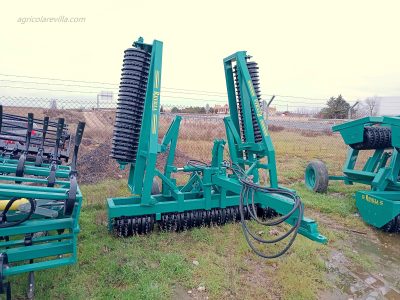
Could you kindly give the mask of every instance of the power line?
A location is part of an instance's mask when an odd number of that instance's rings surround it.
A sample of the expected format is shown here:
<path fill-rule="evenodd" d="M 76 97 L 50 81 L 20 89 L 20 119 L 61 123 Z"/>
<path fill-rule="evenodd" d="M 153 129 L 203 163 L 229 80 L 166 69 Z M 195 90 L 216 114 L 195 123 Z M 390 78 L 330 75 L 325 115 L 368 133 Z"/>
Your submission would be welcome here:
<path fill-rule="evenodd" d="M 179 94 L 177 95 L 183 94 L 192 95 L 205 96 L 201 94 L 181 92 L 164 91 L 161 95 L 165 96 L 178 99 L 191 100 L 201 100 L 215 102 L 226 102 L 222 100 L 192 98 L 171 96 L 167 94 Z M 91 94 L 98 93 L 93 91 L 73 90 L 48 89 L 42 88 L 32 87 L 28 87 L 12 86 L 4 85 L 0 87 L 9 88 L 18 88 L 25 89 L 40 90 L 44 90 L 58 92 L 63 92 L 86 93 L 93 93 Z M 0 78 L 0 82 L 10 82 L 17 83 L 34 84 L 38 84 L 54 86 L 58 86 L 58 85 L 70 87 L 75 87 L 100 88 L 98 87 L 79 85 L 59 84 L 39 83 L 41 82 L 24 81 L 2 80 Z M 291 96 L 275 95 L 284 98 L 289 97 L 293 98 L 297 98 L 305 100 L 310 99 L 308 98 Z M 276 102 L 293 103 L 298 103 L 298 101 L 294 101 L 286 100 L 282 101 L 282 99 L 277 99 Z M 309 104 L 325 104 L 325 102 L 313 102 Z M 217 97 L 222 97 L 221 95 Z"/>
<path fill-rule="evenodd" d="M 309 100 L 319 100 L 326 101 L 330 99 L 328 98 L 329 99 L 321 98 L 314 98 L 299 96 L 285 95 L 273 94 L 275 95 L 263 94 L 261 95 L 271 96 L 275 96 L 273 95 L 280 97 L 289 98 L 293 98 Z"/>
<path fill-rule="evenodd" d="M 8 86 L 0 85 L 0 87 L 7 88 L 16 88 L 21 89 L 38 90 L 48 91 L 59 92 L 67 92 L 82 93 L 86 93 L 97 94 L 97 92 L 81 91 L 62 90 L 47 89 L 43 88 L 26 87 L 14 86 Z"/>
<path fill-rule="evenodd" d="M 22 83 L 27 84 L 45 85 L 52 86 L 57 86 L 78 87 L 90 88 L 99 89 L 110 89 L 110 87 L 98 86 L 85 85 L 73 84 L 56 83 L 52 83 L 33 81 L 28 81 L 12 80 L 8 80 L 0 79 L 0 83 L 1 82 Z M 183 94 L 196 95 L 207 96 L 220 97 L 224 97 L 224 99 L 227 95 L 225 94 L 224 96 L 220 95 L 216 96 L 217 95 L 207 94 L 203 94 L 187 92 L 180 92 L 168 91 L 168 90 L 164 92 L 175 94 Z M 118 88 L 112 88 L 116 90 Z"/>
<path fill-rule="evenodd" d="M 30 76 L 0 73 L 0 76 L 12 77 L 25 78 L 46 80 L 68 82 L 85 83 L 92 84 L 90 83 L 99 84 L 103 84 L 118 87 L 119 85 L 115 83 L 100 82 L 92 81 L 72 80 L 46 77 Z M 164 87 L 163 85 L 162 89 L 171 90 L 170 93 L 177 93 L 176 91 L 180 91 L 179 93 L 186 94 L 201 95 L 205 95 L 221 97 L 226 97 L 226 93 L 212 91 L 198 90 L 177 88 Z M 287 98 L 294 98 L 306 100 L 319 100 L 326 101 L 330 98 L 317 98 L 301 96 L 286 95 L 274 94 L 277 96 Z M 42 83 L 36 82 L 34 83 L 41 84 L 55 85 L 70 86 L 87 87 L 92 88 L 111 88 L 109 87 L 98 87 L 88 86 L 72 85 L 58 84 Z M 262 94 L 262 96 L 274 96 L 271 94 Z M 17 82 L 16 80 L 11 82 Z M 21 83 L 25 83 L 22 80 Z M 5 80 L 0 80 L 1 81 L 7 81 Z"/>
<path fill-rule="evenodd" d="M 34 87 L 11 86 L 4 85 L 0 85 L 0 87 L 7 88 L 21 89 L 34 90 L 46 91 L 59 92 L 78 93 L 77 94 L 81 93 L 90 94 L 98 94 L 98 92 L 92 91 L 73 90 L 55 89 L 40 88 Z M 172 93 L 167 91 L 163 93 L 160 94 L 166 98 L 170 98 L 184 100 L 198 101 L 205 102 L 227 103 L 227 101 L 223 100 L 208 99 L 200 98 L 192 98 L 168 95 L 168 93 Z M 277 100 L 277 102 L 287 103 L 291 104 L 295 104 L 300 103 L 296 101 L 292 101 L 284 100 L 286 101 Z M 325 104 L 323 103 L 307 103 L 310 104 Z M 277 105 L 279 104 L 274 104 Z"/>
<path fill-rule="evenodd" d="M 15 77 L 23 78 L 40 79 L 44 80 L 61 81 L 78 82 L 89 83 L 93 83 L 111 85 L 115 85 L 115 83 L 98 82 L 92 81 L 73 80 L 65 79 L 50 78 L 46 77 L 28 76 L 22 75 L 6 74 L 0 73 L 0 76 Z"/>

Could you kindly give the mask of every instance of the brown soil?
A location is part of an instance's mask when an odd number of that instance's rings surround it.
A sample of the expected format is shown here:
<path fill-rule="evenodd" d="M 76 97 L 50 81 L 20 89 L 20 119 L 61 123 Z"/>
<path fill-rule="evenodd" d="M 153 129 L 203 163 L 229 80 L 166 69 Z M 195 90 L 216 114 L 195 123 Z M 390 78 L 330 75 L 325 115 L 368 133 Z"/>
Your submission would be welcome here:
<path fill-rule="evenodd" d="M 120 178 L 127 178 L 129 171 L 127 167 L 125 170 L 120 170 L 116 161 L 109 156 L 111 152 L 111 138 L 109 141 L 96 145 L 88 145 L 82 148 L 83 152 L 78 161 L 79 178 L 79 182 L 84 184 L 89 183 L 96 183 L 111 178 L 119 179 Z M 175 157 L 175 166 L 182 166 L 186 164 L 188 160 L 193 159 L 177 149 Z M 157 165 L 157 169 L 163 170 L 168 152 L 158 154 Z"/>

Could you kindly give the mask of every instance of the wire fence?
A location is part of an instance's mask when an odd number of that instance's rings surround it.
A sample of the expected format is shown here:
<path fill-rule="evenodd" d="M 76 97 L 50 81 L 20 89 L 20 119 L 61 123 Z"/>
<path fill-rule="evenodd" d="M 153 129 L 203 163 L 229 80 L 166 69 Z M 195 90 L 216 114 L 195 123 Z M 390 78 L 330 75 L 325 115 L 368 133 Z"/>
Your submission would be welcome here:
<path fill-rule="evenodd" d="M 117 100 L 90 99 L 15 97 L 0 96 L 0 102 L 3 106 L 5 112 L 20 115 L 25 115 L 29 112 L 33 112 L 36 118 L 41 118 L 47 115 L 51 118 L 64 117 L 70 124 L 75 124 L 79 121 L 85 121 L 87 125 L 84 137 L 80 163 L 83 167 L 84 177 L 99 179 L 103 177 L 100 173 L 116 173 L 115 164 L 109 161 L 109 157 Z M 278 170 L 281 182 L 287 183 L 302 180 L 305 167 L 311 159 L 321 159 L 326 162 L 331 173 L 336 173 L 340 171 L 346 155 L 347 149 L 340 136 L 332 132 L 332 126 L 343 122 L 345 120 L 326 120 L 313 117 L 307 114 L 293 113 L 278 113 L 274 110 L 270 110 L 265 116 L 276 151 Z M 197 159 L 207 161 L 211 161 L 211 151 L 214 139 L 225 138 L 225 129 L 223 119 L 228 115 L 227 106 L 219 104 L 215 105 L 192 106 L 175 103 L 162 105 L 161 111 L 159 132 L 160 138 L 164 135 L 175 115 L 181 115 L 182 119 L 175 164 L 181 165 L 190 159 Z M 96 164 L 99 170 L 94 170 L 95 166 Z"/>

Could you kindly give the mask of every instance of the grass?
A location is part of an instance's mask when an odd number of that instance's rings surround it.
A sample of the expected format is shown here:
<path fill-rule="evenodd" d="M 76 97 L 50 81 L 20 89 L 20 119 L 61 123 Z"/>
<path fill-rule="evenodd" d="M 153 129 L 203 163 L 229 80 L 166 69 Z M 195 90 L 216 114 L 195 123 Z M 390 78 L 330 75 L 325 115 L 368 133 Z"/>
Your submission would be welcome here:
<path fill-rule="evenodd" d="M 293 189 L 295 189 L 301 196 L 303 201 L 307 206 L 325 214 L 335 214 L 341 217 L 348 217 L 352 214 L 356 213 L 355 202 L 349 199 L 353 197 L 353 195 L 356 191 L 360 189 L 360 186 L 343 187 L 345 186 L 339 182 L 331 183 L 326 194 L 320 194 L 309 191 L 302 183 L 297 183 L 293 185 Z"/>
<path fill-rule="evenodd" d="M 37 273 L 37 299 L 106 299 L 111 298 L 134 299 L 180 299 L 191 291 L 191 295 L 199 298 L 222 299 L 230 298 L 237 299 L 317 299 L 319 290 L 328 288 L 329 283 L 325 276 L 326 270 L 325 262 L 328 258 L 332 242 L 327 246 L 318 244 L 300 236 L 288 254 L 278 259 L 264 260 L 254 255 L 246 243 L 241 231 L 240 224 L 229 224 L 221 227 L 199 228 L 183 233 L 169 233 L 155 232 L 150 235 L 123 239 L 113 237 L 107 230 L 107 220 L 105 210 L 105 196 L 128 195 L 125 180 L 109 180 L 100 184 L 81 186 L 85 198 L 80 221 L 82 230 L 79 239 L 79 261 L 77 265 Z M 318 216 L 322 213 L 334 218 L 356 219 L 353 215 L 355 208 L 350 192 L 342 192 L 339 198 L 335 193 L 341 186 L 332 186 L 331 193 L 320 197 L 307 191 L 301 183 L 293 185 L 302 196 L 308 212 Z M 18 276 L 12 280 L 18 283 L 13 285 L 15 298 L 22 298 L 26 282 L 26 276 Z M 321 232 L 334 240 L 343 240 L 346 234 L 338 235 L 327 226 L 321 225 Z M 350 252 L 350 248 L 345 248 L 345 254 L 357 262 L 357 258 Z M 270 251 L 278 250 L 278 246 L 273 246 Z M 204 287 L 205 291 L 199 291 L 198 287 Z M 192 261 L 200 262 L 197 266 Z"/>
<path fill-rule="evenodd" d="M 77 265 L 67 268 L 59 268 L 43 272 L 37 272 L 37 299 L 102 299 L 111 298 L 134 299 L 163 299 L 174 298 L 176 286 L 180 286 L 186 291 L 190 290 L 202 297 L 208 296 L 212 299 L 224 299 L 231 296 L 236 299 L 247 299 L 264 298 L 268 295 L 278 295 L 287 299 L 295 299 L 291 295 L 300 295 L 300 299 L 309 299 L 314 297 L 323 276 L 321 265 L 321 258 L 305 259 L 312 253 L 326 253 L 326 247 L 301 239 L 290 252 L 289 256 L 284 259 L 277 259 L 273 263 L 254 256 L 248 248 L 237 223 L 218 228 L 202 228 L 178 234 L 157 232 L 145 237 L 133 237 L 125 239 L 115 238 L 109 234 L 103 221 L 103 209 L 87 207 L 83 209 L 81 218 L 82 232 L 79 238 L 79 261 Z M 17 276 L 18 290 L 13 290 L 18 299 L 22 296 L 26 281 L 26 276 Z M 297 286 L 296 276 L 307 277 L 307 286 Z M 204 286 L 206 291 L 200 292 L 196 289 L 200 286 Z M 277 279 L 287 283 L 283 285 L 273 281 Z M 193 264 L 194 260 L 199 262 L 198 267 Z M 297 270 L 293 274 L 287 270 Z"/>
<path fill-rule="evenodd" d="M 349 242 L 349 229 L 370 230 L 355 216 L 356 210 L 353 195 L 359 186 L 344 186 L 339 183 L 332 183 L 327 194 L 316 194 L 309 192 L 301 181 L 306 164 L 313 158 L 324 159 L 331 173 L 339 173 L 347 151 L 337 135 L 318 135 L 306 136 L 290 131 L 270 132 L 275 145 L 279 178 L 280 182 L 298 191 L 306 207 L 306 215 L 318 220 L 320 231 L 330 239 L 329 245 L 320 245 L 300 236 L 286 255 L 278 259 L 264 260 L 254 255 L 246 243 L 239 224 L 230 224 L 216 228 L 200 228 L 178 234 L 155 232 L 147 236 L 122 239 L 113 237 L 107 230 L 105 197 L 129 195 L 125 180 L 109 180 L 93 185 L 80 186 L 85 198 L 80 221 L 82 231 L 79 237 L 79 261 L 77 265 L 37 273 L 37 299 L 107 299 L 111 298 L 132 299 L 185 299 L 188 295 L 200 299 L 228 299 L 317 299 L 320 291 L 331 287 L 327 274 L 326 262 L 330 257 L 332 249 L 343 252 L 351 263 L 367 268 L 374 266 L 368 257 L 355 254 Z M 217 125 L 212 127 L 199 123 L 182 124 L 183 130 L 177 148 L 191 157 L 207 161 L 211 160 L 212 139 L 225 137 L 223 127 Z M 15 298 L 24 298 L 26 275 L 12 278 Z M 167 125 L 166 120 L 161 119 L 160 134 L 166 133 Z M 272 245 L 270 251 L 278 250 L 277 245 Z"/>

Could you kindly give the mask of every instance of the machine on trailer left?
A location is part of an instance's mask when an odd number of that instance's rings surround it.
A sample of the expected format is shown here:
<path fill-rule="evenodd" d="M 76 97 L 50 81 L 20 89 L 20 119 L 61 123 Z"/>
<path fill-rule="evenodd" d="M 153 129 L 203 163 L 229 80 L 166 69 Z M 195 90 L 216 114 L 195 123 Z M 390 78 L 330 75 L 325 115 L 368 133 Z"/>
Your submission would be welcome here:
<path fill-rule="evenodd" d="M 66 165 L 70 157 L 70 144 L 71 139 L 68 126 L 63 118 L 53 121 L 46 117 L 36 120 L 31 112 L 27 117 L 3 113 L 3 107 L 0 106 L 0 206 L 0 294 L 6 293 L 7 299 L 11 299 L 11 288 L 9 277 L 17 274 L 28 273 L 28 285 L 27 298 L 34 298 L 34 271 L 42 270 L 77 263 L 77 238 L 79 231 L 79 226 L 78 222 L 82 200 L 82 195 L 77 182 L 77 157 L 85 126 L 84 122 L 78 123 L 74 139 L 74 146 L 70 165 Z"/>

